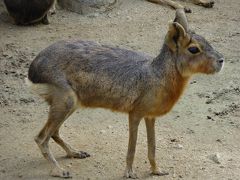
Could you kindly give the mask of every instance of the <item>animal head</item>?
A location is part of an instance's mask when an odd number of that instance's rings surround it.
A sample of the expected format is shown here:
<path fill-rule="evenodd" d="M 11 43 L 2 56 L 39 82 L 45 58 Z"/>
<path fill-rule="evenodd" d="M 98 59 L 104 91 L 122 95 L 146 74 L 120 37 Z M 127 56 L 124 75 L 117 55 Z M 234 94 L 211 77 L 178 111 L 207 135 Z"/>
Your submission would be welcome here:
<path fill-rule="evenodd" d="M 166 36 L 165 42 L 175 56 L 176 63 L 178 70 L 182 75 L 186 77 L 196 73 L 212 74 L 218 72 L 222 69 L 224 62 L 223 55 L 216 51 L 209 43 L 205 38 L 190 31 L 188 27 L 188 23 L 184 12 L 181 8 L 176 11 L 176 17 L 174 21 L 169 24 L 169 28 L 168 32 Z"/>

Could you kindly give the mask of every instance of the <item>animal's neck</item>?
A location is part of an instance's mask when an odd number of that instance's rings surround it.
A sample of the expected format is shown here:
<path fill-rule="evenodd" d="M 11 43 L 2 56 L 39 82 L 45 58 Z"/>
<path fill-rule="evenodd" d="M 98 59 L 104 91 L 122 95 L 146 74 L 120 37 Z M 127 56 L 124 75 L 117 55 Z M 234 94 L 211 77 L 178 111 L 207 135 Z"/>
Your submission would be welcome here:
<path fill-rule="evenodd" d="M 176 65 L 176 58 L 177 58 L 169 48 L 166 44 L 163 44 L 162 48 L 159 55 L 157 57 L 153 59 L 152 64 L 151 63 L 154 72 L 157 76 L 161 76 L 164 72 L 164 77 L 166 72 L 167 74 L 167 71 L 178 71 Z"/>
<path fill-rule="evenodd" d="M 162 87 L 159 88 L 165 88 L 171 99 L 177 101 L 177 100 L 181 95 L 187 84 L 190 77 L 183 77 L 180 72 L 179 72 L 176 64 L 177 58 L 171 51 L 168 47 L 168 46 L 164 44 L 159 55 L 154 59 L 151 65 L 154 73 L 158 78 Z"/>

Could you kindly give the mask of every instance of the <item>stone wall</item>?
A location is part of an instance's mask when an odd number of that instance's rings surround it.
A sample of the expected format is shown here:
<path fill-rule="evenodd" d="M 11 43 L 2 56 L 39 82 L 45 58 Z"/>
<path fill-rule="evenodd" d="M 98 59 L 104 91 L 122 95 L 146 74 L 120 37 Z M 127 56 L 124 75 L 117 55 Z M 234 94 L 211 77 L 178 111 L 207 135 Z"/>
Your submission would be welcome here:
<path fill-rule="evenodd" d="M 77 13 L 84 14 L 88 14 L 98 12 L 105 12 L 113 8 L 117 5 L 118 0 L 58 0 L 58 2 L 59 6 L 63 8 Z"/>

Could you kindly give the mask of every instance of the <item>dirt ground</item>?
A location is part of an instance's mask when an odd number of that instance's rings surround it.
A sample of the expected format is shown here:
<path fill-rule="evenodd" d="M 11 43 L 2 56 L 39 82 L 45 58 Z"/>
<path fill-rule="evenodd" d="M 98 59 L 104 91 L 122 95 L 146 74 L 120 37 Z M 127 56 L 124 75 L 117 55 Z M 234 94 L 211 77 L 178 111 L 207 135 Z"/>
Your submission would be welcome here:
<path fill-rule="evenodd" d="M 168 22 L 174 18 L 174 11 L 168 8 L 149 3 L 142 0 L 122 0 L 118 8 L 104 14 L 81 15 L 62 10 L 58 10 L 57 14 L 50 17 L 51 25 L 17 26 L 12 24 L 3 5 L 0 5 L 0 179 L 57 179 L 48 176 L 50 167 L 48 163 L 43 157 L 33 139 L 46 121 L 48 109 L 47 105 L 42 99 L 30 93 L 24 83 L 29 65 L 33 59 L 41 50 L 54 42 L 63 39 L 87 39 L 109 44 L 114 44 L 130 49 L 146 52 L 155 56 L 159 52 L 167 30 Z M 211 76 L 199 75 L 193 78 L 183 96 L 174 108 L 168 115 L 158 118 L 156 130 L 157 144 L 157 157 L 160 167 L 165 171 L 169 172 L 169 176 L 155 177 L 150 175 L 147 154 L 146 132 L 144 122 L 140 123 L 139 138 L 137 144 L 137 150 L 134 165 L 140 179 L 164 179 L 235 180 L 240 179 L 240 70 L 240 25 L 240 0 L 217 0 L 214 9 L 206 9 L 188 3 L 184 3 L 193 10 L 193 14 L 188 14 L 189 21 L 191 28 L 208 39 L 217 50 L 223 54 L 226 60 L 222 73 Z M 79 109 L 63 125 L 61 133 L 68 142 L 76 148 L 90 153 L 92 157 L 85 159 L 64 159 L 64 152 L 61 148 L 51 141 L 50 145 L 55 156 L 62 166 L 72 171 L 73 179 L 123 179 L 128 139 L 128 123 L 126 114 L 114 113 L 110 111 L 101 109 Z"/>

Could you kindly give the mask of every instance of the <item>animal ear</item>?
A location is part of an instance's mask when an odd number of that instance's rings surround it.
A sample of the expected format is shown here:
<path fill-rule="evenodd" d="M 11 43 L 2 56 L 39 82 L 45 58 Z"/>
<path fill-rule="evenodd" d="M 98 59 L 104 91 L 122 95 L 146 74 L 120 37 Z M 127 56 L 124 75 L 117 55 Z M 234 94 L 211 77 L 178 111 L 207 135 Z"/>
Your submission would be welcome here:
<path fill-rule="evenodd" d="M 165 42 L 168 46 L 173 52 L 176 52 L 177 48 L 181 46 L 181 42 L 185 39 L 188 38 L 187 34 L 183 26 L 180 24 L 176 22 L 170 22 L 169 25 L 169 29 L 165 39 Z"/>
<path fill-rule="evenodd" d="M 175 17 L 174 22 L 176 22 L 182 25 L 182 26 L 185 30 L 187 32 L 189 31 L 188 22 L 184 9 L 178 9 L 177 8 Z"/>

